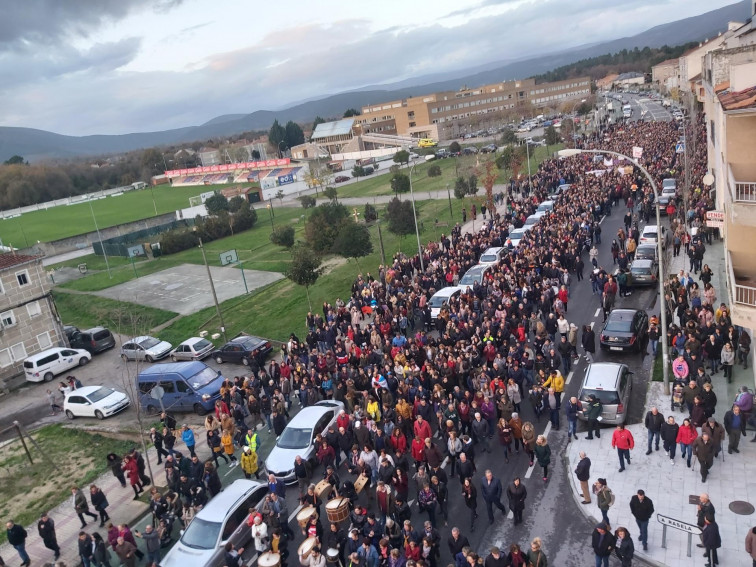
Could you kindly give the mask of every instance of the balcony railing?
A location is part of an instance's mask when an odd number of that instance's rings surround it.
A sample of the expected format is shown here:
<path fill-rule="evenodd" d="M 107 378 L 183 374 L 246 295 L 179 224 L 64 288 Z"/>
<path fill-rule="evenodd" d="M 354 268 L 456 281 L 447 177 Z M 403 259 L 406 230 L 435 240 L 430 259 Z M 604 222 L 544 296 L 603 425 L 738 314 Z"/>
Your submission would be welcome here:
<path fill-rule="evenodd" d="M 734 303 L 744 305 L 751 307 L 756 307 L 756 286 L 738 284 L 734 274 L 734 270 L 732 262 L 732 256 L 728 251 L 729 277 Z"/>
<path fill-rule="evenodd" d="M 756 204 L 756 182 L 735 182 L 735 191 L 734 198 L 735 202 Z"/>

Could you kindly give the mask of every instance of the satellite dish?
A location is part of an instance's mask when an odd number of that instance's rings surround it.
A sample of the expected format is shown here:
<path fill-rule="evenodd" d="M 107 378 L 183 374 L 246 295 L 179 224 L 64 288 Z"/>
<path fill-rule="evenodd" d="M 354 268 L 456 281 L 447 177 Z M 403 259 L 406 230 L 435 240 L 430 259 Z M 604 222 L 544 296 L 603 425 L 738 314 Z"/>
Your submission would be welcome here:
<path fill-rule="evenodd" d="M 714 184 L 715 179 L 713 175 L 711 173 L 707 173 L 703 178 L 703 182 L 706 186 L 710 186 Z"/>

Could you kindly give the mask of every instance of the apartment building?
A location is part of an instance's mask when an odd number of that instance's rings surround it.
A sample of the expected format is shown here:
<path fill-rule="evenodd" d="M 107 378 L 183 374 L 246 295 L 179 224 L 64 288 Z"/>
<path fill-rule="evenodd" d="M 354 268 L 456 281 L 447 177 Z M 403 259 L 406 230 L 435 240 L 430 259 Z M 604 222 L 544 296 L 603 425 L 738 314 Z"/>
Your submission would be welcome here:
<path fill-rule="evenodd" d="M 459 123 L 473 121 L 489 115 L 520 109 L 524 114 L 534 108 L 557 107 L 565 101 L 583 99 L 591 93 L 590 77 L 582 77 L 563 81 L 537 84 L 533 78 L 491 84 L 475 88 L 463 88 L 457 91 L 447 91 L 364 106 L 361 115 L 356 118 L 356 124 L 360 126 L 363 134 L 373 132 L 393 135 L 440 139 L 459 136 Z"/>
<path fill-rule="evenodd" d="M 657 88 L 666 92 L 679 87 L 679 77 L 680 69 L 679 58 L 668 59 L 652 67 L 652 82 Z"/>
<path fill-rule="evenodd" d="M 23 372 L 23 362 L 28 356 L 54 346 L 59 346 L 65 343 L 62 326 L 47 284 L 47 275 L 42 265 L 41 256 L 32 256 L 10 253 L 0 254 L 0 385 L 6 385 L 7 381 Z"/>

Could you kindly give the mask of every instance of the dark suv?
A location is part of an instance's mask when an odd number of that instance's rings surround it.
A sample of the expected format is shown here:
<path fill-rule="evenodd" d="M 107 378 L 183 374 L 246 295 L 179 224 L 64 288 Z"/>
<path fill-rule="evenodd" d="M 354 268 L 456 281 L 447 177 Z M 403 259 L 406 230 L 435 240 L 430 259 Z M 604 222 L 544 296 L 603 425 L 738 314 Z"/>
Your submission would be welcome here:
<path fill-rule="evenodd" d="M 71 348 L 86 350 L 92 354 L 100 352 L 114 347 L 116 343 L 113 335 L 108 329 L 101 327 L 96 327 L 82 331 L 75 327 L 70 326 L 66 326 L 65 331 Z"/>
<path fill-rule="evenodd" d="M 614 309 L 609 315 L 603 327 L 600 337 L 600 345 L 602 349 L 613 351 L 628 351 L 643 352 L 648 331 L 648 316 L 644 310 L 628 309 Z"/>

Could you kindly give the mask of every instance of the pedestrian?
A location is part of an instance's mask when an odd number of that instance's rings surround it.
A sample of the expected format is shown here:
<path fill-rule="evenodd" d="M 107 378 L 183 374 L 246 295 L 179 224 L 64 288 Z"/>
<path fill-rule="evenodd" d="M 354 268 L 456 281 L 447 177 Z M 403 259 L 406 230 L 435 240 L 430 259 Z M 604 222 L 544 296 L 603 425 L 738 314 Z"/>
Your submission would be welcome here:
<path fill-rule="evenodd" d="M 577 428 L 578 412 L 582 411 L 582 405 L 576 396 L 572 396 L 565 406 L 565 412 L 568 424 L 568 444 L 573 438 L 577 441 Z"/>
<path fill-rule="evenodd" d="M 512 483 L 507 490 L 508 501 L 514 517 L 514 524 L 517 525 L 522 522 L 522 516 L 524 509 L 527 496 L 527 491 L 525 487 L 521 482 L 520 477 L 515 477 Z"/>
<path fill-rule="evenodd" d="M 99 516 L 89 511 L 89 507 L 86 499 L 82 491 L 75 485 L 71 487 L 71 489 L 73 506 L 77 515 L 81 522 L 83 528 L 88 524 L 83 517 L 84 514 L 88 515 L 96 520 Z"/>
<path fill-rule="evenodd" d="M 489 435 L 491 432 L 488 421 L 482 419 L 481 412 L 476 412 L 472 424 L 473 437 L 476 443 L 480 443 L 482 452 L 490 452 Z"/>
<path fill-rule="evenodd" d="M 608 488 L 606 479 L 600 477 L 593 486 L 593 490 L 596 495 L 598 508 L 601 512 L 603 521 L 607 527 L 606 529 L 610 529 L 610 524 L 608 516 L 608 511 L 614 502 L 614 496 L 611 490 Z"/>
<path fill-rule="evenodd" d="M 486 470 L 483 478 L 481 482 L 481 494 L 485 502 L 489 523 L 493 525 L 494 517 L 493 507 L 496 506 L 505 517 L 507 513 L 506 507 L 502 504 L 501 499 L 503 490 L 502 485 L 499 479 L 494 477 L 491 470 Z"/>
<path fill-rule="evenodd" d="M 425 482 L 418 494 L 417 500 L 418 504 L 418 509 L 422 512 L 427 512 L 430 523 L 434 529 L 436 526 L 436 513 L 437 497 L 435 492 L 431 489 L 429 484 Z"/>
<path fill-rule="evenodd" d="M 630 431 L 625 429 L 624 424 L 619 424 L 613 434 L 612 439 L 612 447 L 617 449 L 618 456 L 620 465 L 619 472 L 623 472 L 625 469 L 625 465 L 624 461 L 626 460 L 628 465 L 631 464 L 630 454 L 630 450 L 634 448 L 634 439 Z"/>
<path fill-rule="evenodd" d="M 756 567 L 756 527 L 752 527 L 748 532 L 745 542 L 745 551 L 751 556 L 753 563 L 753 567 Z"/>
<path fill-rule="evenodd" d="M 676 424 L 674 416 L 669 416 L 666 422 L 662 424 L 661 433 L 662 441 L 666 455 L 670 457 L 670 464 L 674 466 L 674 461 L 676 449 L 676 445 L 679 434 L 680 427 Z"/>
<path fill-rule="evenodd" d="M 122 487 L 127 487 L 126 481 L 122 467 L 123 463 L 122 458 L 114 453 L 109 453 L 106 457 L 107 463 L 108 461 L 108 466 L 113 474 L 119 481 Z"/>
<path fill-rule="evenodd" d="M 96 532 L 91 535 L 94 543 L 94 549 L 93 558 L 97 567 L 111 567 L 110 562 L 110 554 L 107 548 L 108 545 L 99 533 Z"/>
<path fill-rule="evenodd" d="M 59 405 L 57 399 L 57 395 L 51 390 L 47 388 L 46 394 L 51 410 L 51 416 L 56 415 L 57 411 L 63 411 L 63 407 Z"/>
<path fill-rule="evenodd" d="M 538 464 L 543 468 L 543 481 L 548 482 L 548 467 L 550 463 L 551 451 L 545 436 L 539 435 L 536 440 L 534 451 Z"/>
<path fill-rule="evenodd" d="M 704 520 L 704 525 L 702 533 L 702 541 L 705 548 L 705 553 L 704 555 L 707 559 L 706 567 L 713 567 L 714 565 L 718 565 L 718 558 L 717 549 L 721 547 L 721 539 L 718 526 L 713 516 L 707 515 Z"/>
<path fill-rule="evenodd" d="M 505 556 L 501 554 L 500 548 L 494 546 L 490 550 L 489 555 L 485 558 L 484 563 L 484 567 L 508 567 L 510 564 Z"/>
<path fill-rule="evenodd" d="M 546 557 L 542 550 L 542 542 L 539 537 L 535 537 L 531 543 L 529 552 L 527 554 L 528 566 L 537 567 L 547 567 L 548 562 Z"/>
<path fill-rule="evenodd" d="M 585 409 L 584 414 L 587 420 L 588 430 L 588 434 L 585 439 L 589 440 L 593 439 L 594 433 L 597 438 L 600 438 L 599 418 L 603 410 L 602 404 L 594 394 L 589 394 L 587 401 L 587 406 Z"/>
<path fill-rule="evenodd" d="M 740 413 L 740 409 L 737 405 L 733 405 L 732 409 L 726 412 L 723 420 L 724 426 L 728 436 L 728 453 L 731 454 L 740 452 L 738 448 L 741 436 L 746 436 L 746 418 Z"/>
<path fill-rule="evenodd" d="M 465 478 L 462 487 L 462 493 L 465 504 L 470 511 L 471 521 L 471 532 L 475 532 L 475 520 L 478 516 L 477 511 L 477 491 L 472 483 L 472 478 Z"/>
<path fill-rule="evenodd" d="M 145 533 L 141 533 L 137 530 L 134 531 L 134 535 L 138 538 L 143 539 L 145 543 L 147 560 L 148 560 L 149 564 L 159 564 L 161 559 L 161 555 L 160 551 L 161 547 L 160 537 L 159 533 L 155 530 L 151 524 L 145 526 Z"/>
<path fill-rule="evenodd" d="M 43 512 L 38 523 L 38 533 L 43 542 L 44 546 L 54 552 L 54 560 L 57 561 L 60 556 L 60 548 L 57 542 L 57 538 L 55 530 L 55 523 L 49 516 L 47 512 Z"/>
<path fill-rule="evenodd" d="M 80 531 L 78 537 L 78 548 L 79 556 L 84 567 L 90 567 L 93 561 L 94 555 L 94 543 L 92 537 L 84 531 Z"/>
<path fill-rule="evenodd" d="M 615 532 L 615 553 L 621 562 L 621 567 L 631 567 L 635 549 L 632 539 L 626 528 L 619 526 Z M 631 242 L 635 242 L 631 238 Z"/>
<path fill-rule="evenodd" d="M 592 534 L 592 545 L 594 552 L 596 567 L 609 567 L 609 558 L 612 554 L 615 548 L 615 537 L 609 530 L 608 524 L 602 522 L 597 524 Z"/>
<path fill-rule="evenodd" d="M 221 444 L 226 455 L 230 461 L 230 466 L 233 467 L 239 464 L 234 454 L 234 445 L 232 433 L 229 429 L 224 429 L 221 438 Z"/>
<path fill-rule="evenodd" d="M 581 343 L 585 352 L 585 358 L 588 363 L 592 363 L 596 349 L 595 340 L 595 333 L 591 325 L 584 325 L 581 338 Z"/>
<path fill-rule="evenodd" d="M 679 429 L 677 437 L 677 443 L 679 443 L 682 458 L 685 459 L 687 453 L 687 467 L 691 468 L 691 461 L 693 453 L 693 445 L 698 437 L 698 433 L 696 429 L 692 424 L 689 418 L 685 418 L 682 425 Z"/>
<path fill-rule="evenodd" d="M 713 464 L 715 450 L 713 442 L 709 439 L 709 433 L 703 432 L 701 436 L 696 439 L 693 444 L 693 453 L 697 458 L 700 466 L 702 482 L 706 482 L 709 470 Z"/>
<path fill-rule="evenodd" d="M 259 474 L 258 456 L 256 452 L 252 451 L 251 447 L 247 446 L 242 447 L 241 463 L 241 467 L 246 479 L 250 479 L 253 473 L 256 479 L 260 479 Z"/>
<path fill-rule="evenodd" d="M 162 457 L 167 457 L 170 453 L 164 449 L 164 435 L 153 427 L 150 430 L 150 434 L 151 440 L 154 446 L 158 456 L 157 465 L 162 464 Z"/>
<path fill-rule="evenodd" d="M 535 432 L 535 428 L 531 422 L 528 421 L 523 423 L 521 433 L 522 431 L 522 439 L 523 447 L 529 458 L 529 466 L 533 466 L 534 458 L 534 448 L 537 437 Z"/>
<path fill-rule="evenodd" d="M 644 551 L 648 549 L 647 545 L 648 541 L 648 527 L 649 521 L 653 514 L 654 508 L 652 500 L 646 496 L 644 490 L 639 489 L 636 494 L 631 498 L 630 505 L 631 514 L 635 517 L 639 530 L 639 540 L 643 545 Z"/>
<path fill-rule="evenodd" d="M 579 453 L 580 459 L 574 471 L 580 483 L 583 496 L 582 504 L 590 504 L 591 502 L 590 492 L 588 482 L 590 475 L 591 460 L 587 457 L 585 452 L 582 451 Z"/>
<path fill-rule="evenodd" d="M 126 567 L 136 567 L 136 553 L 137 549 L 135 545 L 125 540 L 125 538 L 120 535 L 117 539 L 117 543 L 114 550 L 120 559 L 122 564 Z M 84 567 L 89 567 L 86 563 Z"/>
<path fill-rule="evenodd" d="M 194 432 L 187 424 L 182 424 L 181 435 L 182 440 L 185 444 L 189 452 L 191 457 L 196 456 L 195 449 L 196 442 Z"/>
<path fill-rule="evenodd" d="M 127 455 L 124 458 L 122 469 L 127 473 L 130 483 L 135 495 L 133 499 L 136 500 L 140 497 L 138 496 L 145 490 L 141 482 L 136 461 L 133 457 Z"/>
<path fill-rule="evenodd" d="M 93 484 L 90 487 L 90 499 L 93 507 L 98 513 L 100 517 L 100 522 L 99 527 L 104 527 L 106 521 L 110 519 L 110 518 L 106 511 L 109 504 L 105 495 L 101 489 Z"/>
<path fill-rule="evenodd" d="M 28 567 L 30 564 L 30 559 L 25 549 L 25 542 L 27 537 L 27 533 L 23 526 L 16 524 L 12 519 L 7 521 L 6 526 L 7 531 L 6 534 L 7 540 L 10 545 L 14 547 L 22 561 L 21 567 Z"/>
<path fill-rule="evenodd" d="M 645 416 L 645 427 L 647 428 L 648 438 L 648 446 L 646 455 L 650 455 L 652 452 L 652 442 L 655 441 L 655 450 L 659 451 L 659 446 L 662 427 L 664 423 L 664 416 L 659 412 L 657 407 L 654 406 Z"/>

